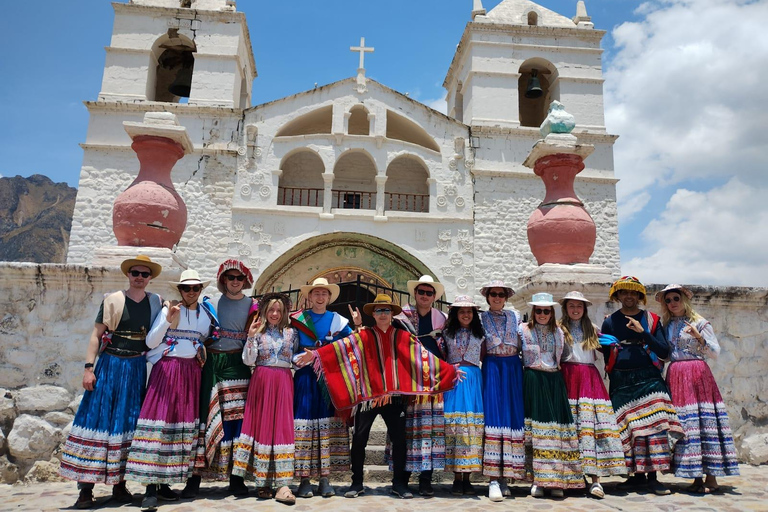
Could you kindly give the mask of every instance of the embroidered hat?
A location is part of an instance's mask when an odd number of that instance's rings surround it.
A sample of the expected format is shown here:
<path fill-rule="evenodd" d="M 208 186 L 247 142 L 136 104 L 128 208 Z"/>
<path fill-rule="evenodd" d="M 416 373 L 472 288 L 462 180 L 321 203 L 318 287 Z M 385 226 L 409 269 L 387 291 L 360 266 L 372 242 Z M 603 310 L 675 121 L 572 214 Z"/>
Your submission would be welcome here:
<path fill-rule="evenodd" d="M 389 295 L 385 294 L 378 294 L 372 303 L 368 303 L 363 306 L 363 310 L 366 315 L 372 316 L 374 310 L 379 306 L 387 306 L 391 308 L 393 316 L 401 313 L 402 309 L 399 305 L 393 303 L 392 299 Z"/>
<path fill-rule="evenodd" d="M 291 304 L 290 299 L 287 294 L 276 292 L 271 292 L 263 295 L 259 300 L 256 307 L 256 311 L 266 311 L 270 302 L 273 300 L 277 300 L 283 303 L 284 310 L 284 314 L 286 315 L 290 313 L 291 309 Z M 255 308 L 251 307 L 252 311 Z"/>
<path fill-rule="evenodd" d="M 423 275 L 417 280 L 411 280 L 407 281 L 407 288 L 410 294 L 415 300 L 416 294 L 415 290 L 418 286 L 423 285 L 427 285 L 432 287 L 435 291 L 435 298 L 438 299 L 444 294 L 444 285 L 434 280 L 433 276 L 427 275 Z"/>
<path fill-rule="evenodd" d="M 492 288 L 499 288 L 504 289 L 507 294 L 507 299 L 511 298 L 515 294 L 514 290 L 510 287 L 505 285 L 502 280 L 492 280 L 486 285 L 481 288 L 480 292 L 483 296 L 487 298 L 489 293 Z"/>
<path fill-rule="evenodd" d="M 611 287 L 609 294 L 609 299 L 617 301 L 616 295 L 619 290 L 628 290 L 637 292 L 642 295 L 641 301 L 645 304 L 647 295 L 645 287 L 639 280 L 639 279 L 633 276 L 623 276 L 614 282 Z"/>
<path fill-rule="evenodd" d="M 539 306 L 544 307 L 557 305 L 558 303 L 553 300 L 553 295 L 545 292 L 533 294 L 531 301 L 527 305 L 535 306 Z"/>
<path fill-rule="evenodd" d="M 161 273 L 162 269 L 161 265 L 152 261 L 147 255 L 138 255 L 134 258 L 130 258 L 123 261 L 120 267 L 123 274 L 127 277 L 131 268 L 135 266 L 144 266 L 150 269 L 152 278 L 156 278 Z"/>
<path fill-rule="evenodd" d="M 477 309 L 480 307 L 476 304 L 475 304 L 471 297 L 467 295 L 456 295 L 454 302 L 450 306 L 450 308 L 454 308 L 469 307 Z"/>
<path fill-rule="evenodd" d="M 664 289 L 660 291 L 655 294 L 655 300 L 660 303 L 663 302 L 665 296 L 667 292 L 674 291 L 680 292 L 686 295 L 689 300 L 693 297 L 693 292 L 687 288 L 681 285 L 677 284 L 668 284 Z"/>
<path fill-rule="evenodd" d="M 329 302 L 330 303 L 334 302 L 338 297 L 340 292 L 339 286 L 335 284 L 329 284 L 327 278 L 319 277 L 314 280 L 312 284 L 308 285 L 305 285 L 300 288 L 301 293 L 304 297 L 308 297 L 310 293 L 313 289 L 320 288 L 325 289 L 329 291 L 331 295 Z"/>
<path fill-rule="evenodd" d="M 565 302 L 569 300 L 574 300 L 583 302 L 587 305 L 591 305 L 592 302 L 585 298 L 581 292 L 575 291 L 569 291 L 559 302 L 561 306 L 565 307 Z"/>
<path fill-rule="evenodd" d="M 243 289 L 250 289 L 253 285 L 253 277 L 248 267 L 241 261 L 234 259 L 228 259 L 219 266 L 216 278 L 218 290 L 225 295 L 226 289 L 224 282 L 224 273 L 230 270 L 236 270 L 245 276 L 245 284 L 243 285 Z"/>
<path fill-rule="evenodd" d="M 170 282 L 171 287 L 175 289 L 181 285 L 192 285 L 201 284 L 205 288 L 210 284 L 211 280 L 205 281 L 200 280 L 197 270 L 187 269 L 182 272 L 180 278 L 179 282 Z"/>

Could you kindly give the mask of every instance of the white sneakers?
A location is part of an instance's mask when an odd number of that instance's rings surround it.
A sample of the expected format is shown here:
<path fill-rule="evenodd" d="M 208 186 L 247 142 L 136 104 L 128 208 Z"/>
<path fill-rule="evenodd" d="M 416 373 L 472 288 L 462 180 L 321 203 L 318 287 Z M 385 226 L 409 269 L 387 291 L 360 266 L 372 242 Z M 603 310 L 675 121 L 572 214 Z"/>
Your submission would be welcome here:
<path fill-rule="evenodd" d="M 562 498 L 564 497 L 564 493 L 563 489 L 556 488 L 551 490 L 551 496 L 554 498 Z"/>
<path fill-rule="evenodd" d="M 499 482 L 494 480 L 494 481 L 489 482 L 489 494 L 488 494 L 490 501 L 497 502 L 505 501 L 500 487 Z"/>
<path fill-rule="evenodd" d="M 544 489 L 539 487 L 535 484 L 531 486 L 531 490 L 530 492 L 532 497 L 539 498 L 544 496 Z"/>

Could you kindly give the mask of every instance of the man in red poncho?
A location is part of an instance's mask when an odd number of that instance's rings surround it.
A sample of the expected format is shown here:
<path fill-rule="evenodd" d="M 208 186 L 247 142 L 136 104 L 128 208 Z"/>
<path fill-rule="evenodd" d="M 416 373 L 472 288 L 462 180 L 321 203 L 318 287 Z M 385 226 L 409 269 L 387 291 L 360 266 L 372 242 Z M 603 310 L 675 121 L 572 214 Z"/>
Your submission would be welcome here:
<path fill-rule="evenodd" d="M 393 477 L 391 493 L 405 499 L 414 497 L 407 487 L 404 401 L 401 395 L 429 395 L 444 392 L 452 388 L 460 373 L 451 365 L 436 357 L 419 343 L 409 332 L 392 327 L 392 317 L 402 311 L 387 294 L 378 294 L 374 302 L 364 305 L 364 312 L 374 318 L 376 325 L 313 351 L 307 350 L 297 363 L 304 365 L 313 362 L 327 389 L 334 405 L 340 412 L 354 408 L 354 432 L 351 451 L 352 485 L 344 496 L 353 498 L 363 493 L 363 469 L 366 447 L 371 428 L 376 416 L 380 414 L 385 422 L 392 445 Z"/>

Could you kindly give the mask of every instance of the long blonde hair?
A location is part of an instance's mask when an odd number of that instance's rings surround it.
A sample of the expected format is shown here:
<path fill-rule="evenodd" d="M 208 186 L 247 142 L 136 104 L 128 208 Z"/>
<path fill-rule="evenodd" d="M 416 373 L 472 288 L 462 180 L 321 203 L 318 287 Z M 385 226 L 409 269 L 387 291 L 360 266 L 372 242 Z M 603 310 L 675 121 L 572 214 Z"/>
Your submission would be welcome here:
<path fill-rule="evenodd" d="M 584 335 L 581 347 L 585 350 L 595 350 L 601 347 L 596 330 L 588 315 L 588 308 L 586 303 L 584 303 L 584 311 L 580 321 L 581 328 Z M 560 328 L 563 330 L 565 342 L 572 347 L 574 341 L 573 337 L 569 330 L 568 326 L 570 322 L 570 318 L 567 314 L 567 306 L 568 300 L 564 300 L 561 306 L 561 319 L 559 323 Z"/>
<path fill-rule="evenodd" d="M 275 304 L 280 304 L 281 314 L 281 318 L 279 324 L 276 326 L 281 332 L 288 327 L 290 320 L 284 301 L 277 297 L 269 299 L 266 303 L 266 307 L 262 310 L 260 307 L 259 315 L 263 318 L 263 321 L 258 328 L 256 334 L 260 334 L 266 331 L 268 324 L 267 314 L 270 308 Z"/>
<path fill-rule="evenodd" d="M 672 315 L 667 305 L 664 300 L 667 294 L 674 292 L 678 294 L 681 298 L 682 303 L 684 307 L 684 316 L 688 322 L 693 323 L 703 319 L 693 308 L 690 300 L 682 290 L 672 289 L 665 293 L 661 300 L 662 320 L 663 325 L 668 325 L 672 317 Z"/>

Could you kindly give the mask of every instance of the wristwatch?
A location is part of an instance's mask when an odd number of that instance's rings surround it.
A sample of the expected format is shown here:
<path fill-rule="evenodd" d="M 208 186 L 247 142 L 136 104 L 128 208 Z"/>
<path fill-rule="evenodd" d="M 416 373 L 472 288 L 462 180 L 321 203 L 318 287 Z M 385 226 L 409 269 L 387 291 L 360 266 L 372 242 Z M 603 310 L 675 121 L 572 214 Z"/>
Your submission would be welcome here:
<path fill-rule="evenodd" d="M 85 363 L 84 368 L 85 369 L 90 369 L 94 367 L 94 364 L 92 363 Z"/>

